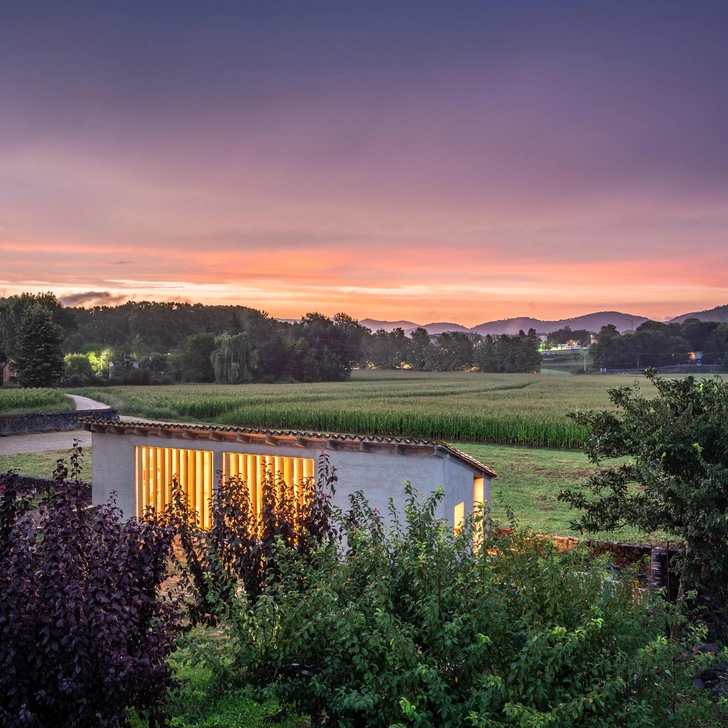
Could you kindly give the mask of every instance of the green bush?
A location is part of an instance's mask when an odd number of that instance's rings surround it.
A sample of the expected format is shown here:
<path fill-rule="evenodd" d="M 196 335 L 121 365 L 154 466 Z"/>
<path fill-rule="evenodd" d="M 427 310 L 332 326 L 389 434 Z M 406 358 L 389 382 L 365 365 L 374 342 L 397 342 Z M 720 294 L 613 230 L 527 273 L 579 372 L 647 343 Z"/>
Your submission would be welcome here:
<path fill-rule="evenodd" d="M 668 641 L 663 634 L 673 617 L 669 607 L 640 588 L 633 574 L 618 579 L 606 564 L 579 551 L 560 554 L 549 544 L 520 534 L 486 542 L 488 547 L 472 548 L 474 534 L 485 534 L 482 517 L 467 523 L 457 536 L 436 515 L 443 493 L 423 499 L 408 486 L 403 523 L 392 510 L 390 529 L 358 493 L 341 525 L 349 549 L 345 554 L 334 544 L 326 544 L 305 561 L 283 544 L 276 550 L 277 573 L 253 605 L 242 592 L 228 607 L 226 660 L 215 665 L 219 685 L 254 688 L 256 696 L 291 703 L 312 717 L 312 725 L 367 726 L 481 726 L 632 728 L 707 725 L 712 711 L 709 697 L 690 686 L 697 667 L 696 658 L 683 659 L 689 645 Z"/>
<path fill-rule="evenodd" d="M 608 390 L 617 411 L 583 412 L 571 414 L 572 419 L 589 430 L 585 450 L 591 462 L 601 467 L 583 486 L 563 491 L 558 497 L 581 511 L 573 526 L 583 532 L 618 529 L 628 525 L 644 532 L 664 531 L 673 541 L 683 541 L 685 546 L 677 563 L 681 564 L 681 573 L 695 583 L 710 577 L 724 583 L 728 568 L 728 385 L 723 378 L 699 379 L 689 377 L 672 380 L 658 377 L 656 370 L 647 370 L 646 377 L 655 388 L 656 397 L 644 397 L 638 385 Z"/>
<path fill-rule="evenodd" d="M 177 682 L 177 687 L 169 693 L 169 721 L 166 725 L 170 728 L 305 728 L 309 722 L 294 714 L 275 699 L 259 701 L 250 696 L 246 690 L 230 690 L 212 683 L 213 671 L 201 663 L 197 656 L 204 653 L 207 663 L 225 659 L 225 642 L 216 630 L 198 627 L 179 635 L 177 649 L 170 657 L 169 661 Z M 130 721 L 130 728 L 150 728 L 150 723 L 134 712 Z"/>

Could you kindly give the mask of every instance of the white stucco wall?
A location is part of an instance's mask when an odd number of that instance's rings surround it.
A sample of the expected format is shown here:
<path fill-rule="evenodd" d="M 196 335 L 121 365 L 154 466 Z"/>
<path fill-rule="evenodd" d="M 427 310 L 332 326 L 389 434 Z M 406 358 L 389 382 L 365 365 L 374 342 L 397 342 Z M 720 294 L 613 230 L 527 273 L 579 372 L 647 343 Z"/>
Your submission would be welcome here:
<path fill-rule="evenodd" d="M 338 478 L 334 502 L 343 509 L 349 506 L 349 495 L 361 489 L 369 502 L 386 518 L 388 513 L 388 502 L 391 497 L 400 511 L 405 501 L 403 481 L 409 480 L 417 490 L 430 494 L 441 484 L 446 490 L 437 515 L 453 524 L 453 510 L 456 504 L 464 501 L 466 513 L 473 509 L 473 470 L 451 456 L 388 453 L 379 451 L 367 452 L 361 451 L 327 450 L 331 466 L 336 468 Z M 105 502 L 113 490 L 117 495 L 117 503 L 126 518 L 135 514 L 135 450 L 136 446 L 151 447 L 167 447 L 210 451 L 214 453 L 214 471 L 222 470 L 222 453 L 229 452 L 315 459 L 317 465 L 321 449 L 290 446 L 251 444 L 132 435 L 123 435 L 95 432 L 93 436 L 93 503 L 97 504 Z M 486 501 L 491 502 L 491 480 L 485 477 L 484 488 Z"/>

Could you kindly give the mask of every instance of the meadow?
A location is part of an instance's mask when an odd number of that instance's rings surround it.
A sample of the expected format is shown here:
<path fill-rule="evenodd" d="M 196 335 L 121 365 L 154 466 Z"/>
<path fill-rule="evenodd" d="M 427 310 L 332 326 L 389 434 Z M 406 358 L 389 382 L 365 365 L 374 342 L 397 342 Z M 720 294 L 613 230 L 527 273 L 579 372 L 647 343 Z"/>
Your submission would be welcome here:
<path fill-rule="evenodd" d="M 634 376 L 579 376 L 524 374 L 437 373 L 355 370 L 350 382 L 305 384 L 204 385 L 198 384 L 151 387 L 119 387 L 87 388 L 73 391 L 113 405 L 124 414 L 163 420 L 189 420 L 229 425 L 331 432 L 350 432 L 457 441 L 572 448 L 581 446 L 586 433 L 565 416 L 571 411 L 609 408 L 608 388 L 634 384 Z"/>
<path fill-rule="evenodd" d="M 7 414 L 28 413 L 48 411 L 64 411 L 74 409 L 72 402 L 59 390 L 37 388 L 25 389 L 10 387 L 0 387 L 0 414 Z"/>

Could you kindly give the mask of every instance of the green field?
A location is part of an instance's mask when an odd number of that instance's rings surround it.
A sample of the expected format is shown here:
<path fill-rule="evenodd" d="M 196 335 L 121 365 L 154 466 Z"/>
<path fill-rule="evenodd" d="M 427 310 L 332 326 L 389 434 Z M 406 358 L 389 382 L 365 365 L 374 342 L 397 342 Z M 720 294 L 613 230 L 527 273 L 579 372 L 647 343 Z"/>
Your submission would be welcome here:
<path fill-rule="evenodd" d="M 178 385 L 172 386 L 87 388 L 76 392 L 111 404 L 126 414 L 165 420 L 181 419 L 242 426 L 430 438 L 464 442 L 485 442 L 557 447 L 579 447 L 585 433 L 565 416 L 570 411 L 609 407 L 607 388 L 632 384 L 636 378 L 629 376 L 556 376 L 525 374 L 433 373 L 361 370 L 353 372 L 351 381 L 340 383 L 255 385 Z"/>
<path fill-rule="evenodd" d="M 75 409 L 72 403 L 60 390 L 36 388 L 25 389 L 8 387 L 0 389 L 0 414 L 7 414 L 30 413 L 48 411 L 63 411 Z"/>
<path fill-rule="evenodd" d="M 63 450 L 32 453 L 25 453 L 9 455 L 0 455 L 0 474 L 13 469 L 23 475 L 48 478 L 52 476 L 57 460 L 63 458 L 68 462 L 69 452 Z M 91 480 L 91 450 L 84 450 L 84 458 L 81 476 L 87 482 Z"/>

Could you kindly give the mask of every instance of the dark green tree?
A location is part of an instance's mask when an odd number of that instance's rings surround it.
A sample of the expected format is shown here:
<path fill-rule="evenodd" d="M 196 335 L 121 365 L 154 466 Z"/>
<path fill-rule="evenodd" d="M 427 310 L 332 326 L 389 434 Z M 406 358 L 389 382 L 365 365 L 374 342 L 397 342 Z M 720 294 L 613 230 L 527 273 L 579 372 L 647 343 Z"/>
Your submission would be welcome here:
<path fill-rule="evenodd" d="M 469 337 L 461 332 L 444 332 L 438 337 L 436 347 L 429 351 L 436 353 L 434 357 L 430 357 L 432 364 L 432 369 L 440 371 L 454 371 L 466 369 L 473 365 L 474 353 L 473 343 Z"/>
<path fill-rule="evenodd" d="M 541 355 L 539 349 L 539 340 L 517 336 L 511 337 L 505 334 L 495 338 L 487 336 L 474 351 L 475 362 L 482 372 L 509 373 L 528 373 L 540 371 L 541 361 Z"/>
<path fill-rule="evenodd" d="M 76 317 L 73 309 L 64 308 L 52 292 L 41 294 L 24 293 L 0 300 L 0 362 L 9 357 L 16 358 L 20 341 L 21 329 L 23 318 L 28 309 L 37 304 L 48 310 L 51 315 L 53 322 L 61 327 L 65 337 L 76 328 Z"/>
<path fill-rule="evenodd" d="M 198 333 L 188 337 L 172 352 L 171 361 L 175 378 L 184 382 L 212 382 L 216 379 L 212 361 L 212 355 L 216 347 L 214 335 L 209 333 Z"/>
<path fill-rule="evenodd" d="M 345 321 L 339 314 L 338 323 L 317 312 L 312 312 L 303 316 L 300 322 L 293 327 L 296 338 L 303 337 L 311 349 L 315 350 L 315 357 L 318 364 L 318 377 L 315 381 L 343 381 L 349 378 L 352 364 L 349 334 L 359 324 L 352 319 Z"/>
<path fill-rule="evenodd" d="M 431 351 L 434 346 L 426 329 L 422 327 L 418 327 L 411 332 L 410 338 L 411 344 L 409 352 L 408 362 L 415 370 L 424 370 L 431 355 Z"/>
<path fill-rule="evenodd" d="M 369 329 L 363 326 L 355 319 L 344 313 L 337 313 L 332 320 L 334 325 L 339 333 L 342 344 L 340 353 L 345 362 L 350 368 L 359 362 L 361 356 L 362 342 L 372 333 Z"/>
<path fill-rule="evenodd" d="M 584 329 L 571 330 L 570 326 L 567 325 L 562 328 L 547 334 L 547 340 L 557 344 L 566 344 L 571 341 L 580 343 L 583 346 L 589 346 L 591 339 L 591 332 Z"/>
<path fill-rule="evenodd" d="M 680 335 L 679 326 L 675 329 L 659 322 L 647 321 L 640 325 L 635 332 L 622 335 L 612 325 L 603 327 L 599 334 L 597 344 L 591 349 L 596 366 L 611 369 L 617 368 L 638 369 L 679 364 L 689 361 L 690 343 Z"/>
<path fill-rule="evenodd" d="M 62 346 L 63 330 L 59 325 L 54 323 L 50 311 L 40 303 L 35 303 L 27 309 L 23 316 L 19 332 L 15 366 L 20 384 L 24 387 L 52 387 L 57 385 L 64 372 L 65 365 Z"/>
<path fill-rule="evenodd" d="M 83 386 L 92 380 L 94 375 L 93 369 L 88 355 L 80 353 L 66 355 L 64 359 L 65 365 L 64 378 L 63 376 L 64 384 L 72 386 Z"/>
<path fill-rule="evenodd" d="M 703 351 L 703 362 L 706 364 L 713 364 L 722 362 L 728 353 L 728 323 L 720 323 L 710 335 L 706 341 Z"/>
<path fill-rule="evenodd" d="M 688 318 L 680 325 L 680 334 L 690 345 L 692 351 L 703 351 L 707 340 L 713 332 L 718 326 L 718 322 L 712 321 L 703 322 L 695 318 Z"/>
<path fill-rule="evenodd" d="M 638 385 L 609 390 L 609 396 L 617 411 L 573 413 L 570 417 L 591 431 L 584 448 L 590 460 L 601 468 L 582 487 L 562 492 L 559 497 L 583 513 L 572 525 L 579 531 L 615 530 L 625 526 L 635 527 L 645 532 L 663 531 L 686 544 L 683 562 L 685 573 L 696 579 L 702 572 L 715 578 L 725 575 L 728 565 L 728 401 L 728 384 L 721 378 L 696 380 L 692 377 L 674 380 L 658 378 L 654 370 L 648 370 L 646 376 L 657 392 L 655 397 L 643 396 Z M 611 464 L 612 460 L 627 457 L 627 461 Z"/>

